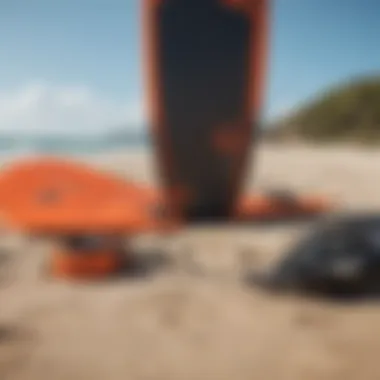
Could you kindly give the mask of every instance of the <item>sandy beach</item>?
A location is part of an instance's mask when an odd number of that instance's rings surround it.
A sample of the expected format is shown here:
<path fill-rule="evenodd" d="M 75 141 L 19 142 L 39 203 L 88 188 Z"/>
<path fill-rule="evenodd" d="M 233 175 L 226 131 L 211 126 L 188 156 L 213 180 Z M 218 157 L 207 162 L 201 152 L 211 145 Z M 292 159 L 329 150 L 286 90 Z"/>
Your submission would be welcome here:
<path fill-rule="evenodd" d="M 246 286 L 240 280 L 241 273 L 250 268 L 265 268 L 282 255 L 310 226 L 306 224 L 275 226 L 219 226 L 187 229 L 172 236 L 140 236 L 133 239 L 136 254 L 145 257 L 146 271 L 138 275 L 107 282 L 90 284 L 72 283 L 51 279 L 45 271 L 50 249 L 47 242 L 27 239 L 21 236 L 3 236 L 0 240 L 3 252 L 0 257 L 0 379 L 11 380 L 249 380 L 380 380 L 380 365 L 378 359 L 380 348 L 380 305 L 373 303 L 339 304 L 287 296 L 272 296 Z M 273 188 L 287 189 L 300 193 L 320 193 L 336 201 L 338 209 L 380 210 L 380 151 L 347 147 L 280 146 L 264 144 L 255 154 L 256 163 L 250 167 L 247 190 Z M 147 152 L 135 150 L 121 153 L 107 153 L 94 157 L 80 157 L 96 166 L 145 183 L 156 183 L 151 157 Z"/>

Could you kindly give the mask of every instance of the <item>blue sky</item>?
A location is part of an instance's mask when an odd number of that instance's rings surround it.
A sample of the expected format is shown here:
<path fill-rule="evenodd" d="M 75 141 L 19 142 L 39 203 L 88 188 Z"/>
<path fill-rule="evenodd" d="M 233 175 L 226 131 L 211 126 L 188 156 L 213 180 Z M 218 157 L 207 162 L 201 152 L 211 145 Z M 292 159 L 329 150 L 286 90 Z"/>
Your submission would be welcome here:
<path fill-rule="evenodd" d="M 139 0 L 12 0 L 12 2 L 2 2 L 0 8 L 0 124 L 9 128 L 33 128 L 33 122 L 49 128 L 56 124 L 61 128 L 69 123 L 78 128 L 80 123 L 90 130 L 93 124 L 120 123 L 132 113 L 136 124 L 140 121 L 144 112 L 142 105 L 142 87 L 143 83 L 141 66 Z M 329 86 L 354 76 L 380 70 L 380 0 L 274 0 L 272 8 L 270 62 L 267 88 L 266 115 L 272 117 L 282 113 Z M 19 116 L 23 110 L 25 117 Z"/>

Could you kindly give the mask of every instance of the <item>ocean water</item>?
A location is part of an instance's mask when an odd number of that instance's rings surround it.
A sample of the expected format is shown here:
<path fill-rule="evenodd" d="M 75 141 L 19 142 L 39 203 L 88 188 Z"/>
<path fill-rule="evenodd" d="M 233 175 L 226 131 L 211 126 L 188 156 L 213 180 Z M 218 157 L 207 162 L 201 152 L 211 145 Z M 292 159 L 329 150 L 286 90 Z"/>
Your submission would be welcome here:
<path fill-rule="evenodd" d="M 150 146 L 150 141 L 147 135 L 139 134 L 141 135 L 105 136 L 54 136 L 38 135 L 0 136 L 0 159 L 5 159 L 22 157 L 40 155 L 60 155 L 93 154 L 117 150 L 136 148 L 144 148 Z"/>

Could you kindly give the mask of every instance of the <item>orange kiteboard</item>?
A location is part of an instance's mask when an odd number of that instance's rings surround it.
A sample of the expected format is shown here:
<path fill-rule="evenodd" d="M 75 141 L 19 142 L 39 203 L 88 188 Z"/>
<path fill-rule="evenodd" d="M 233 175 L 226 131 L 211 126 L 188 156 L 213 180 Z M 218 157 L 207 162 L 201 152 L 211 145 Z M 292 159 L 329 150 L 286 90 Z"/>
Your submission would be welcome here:
<path fill-rule="evenodd" d="M 180 220 L 171 219 L 162 193 L 158 190 L 124 180 L 79 163 L 47 157 L 18 162 L 3 170 L 0 176 L 0 210 L 2 217 L 2 223 L 12 228 L 21 230 L 31 234 L 53 237 L 57 244 L 51 260 L 51 272 L 57 277 L 98 278 L 114 274 L 130 261 L 131 257 L 125 250 L 125 239 L 133 234 L 150 231 L 162 232 L 173 231 L 181 226 Z M 232 220 L 243 221 L 275 219 L 306 215 L 314 215 L 328 210 L 329 205 L 315 197 L 292 200 L 274 196 L 257 195 L 244 198 L 239 202 L 233 214 Z"/>
<path fill-rule="evenodd" d="M 158 193 L 141 185 L 131 183 L 81 164 L 49 157 L 18 162 L 3 170 L 0 176 L 0 209 L 3 218 L 2 222 L 13 228 L 32 234 L 54 237 L 59 244 L 56 254 L 53 258 L 53 270 L 58 275 L 102 276 L 109 272 L 114 272 L 121 264 L 121 243 L 124 236 L 147 231 L 167 231 L 175 225 L 163 216 L 163 203 Z"/>

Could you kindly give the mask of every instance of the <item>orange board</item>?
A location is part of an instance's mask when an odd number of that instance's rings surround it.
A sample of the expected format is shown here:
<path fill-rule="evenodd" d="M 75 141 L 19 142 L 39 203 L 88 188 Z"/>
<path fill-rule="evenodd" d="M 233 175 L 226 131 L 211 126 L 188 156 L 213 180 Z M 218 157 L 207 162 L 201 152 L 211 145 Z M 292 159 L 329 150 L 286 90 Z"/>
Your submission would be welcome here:
<path fill-rule="evenodd" d="M 0 175 L 0 211 L 9 224 L 17 228 L 26 229 L 30 232 L 56 234 L 83 233 L 131 233 L 155 229 L 165 228 L 165 224 L 169 224 L 167 220 L 163 220 L 156 206 L 159 194 L 143 186 L 128 182 L 111 175 L 78 163 L 47 157 L 37 159 L 18 162 L 5 169 Z"/>

